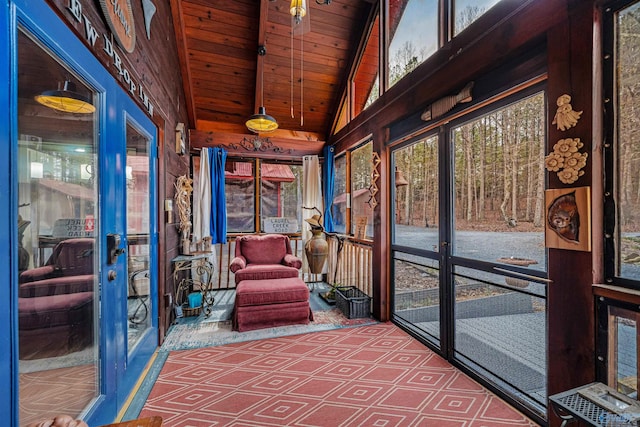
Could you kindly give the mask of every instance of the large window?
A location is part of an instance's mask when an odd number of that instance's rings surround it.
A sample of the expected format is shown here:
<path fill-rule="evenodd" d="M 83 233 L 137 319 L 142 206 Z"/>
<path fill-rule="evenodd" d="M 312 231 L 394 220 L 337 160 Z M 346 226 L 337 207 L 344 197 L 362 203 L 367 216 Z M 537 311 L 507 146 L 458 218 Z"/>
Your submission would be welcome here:
<path fill-rule="evenodd" d="M 347 177 L 346 175 L 347 155 L 342 155 L 335 158 L 334 171 L 335 186 L 334 189 L 334 197 L 332 207 L 332 213 L 334 224 L 334 230 L 339 233 L 346 233 L 347 213 Z"/>
<path fill-rule="evenodd" d="M 255 168 L 253 162 L 245 161 L 241 161 L 227 160 L 225 167 L 225 187 L 227 218 L 227 231 L 231 233 L 252 232 L 256 232 L 255 221 L 256 214 L 255 209 Z"/>
<path fill-rule="evenodd" d="M 244 160 L 228 159 L 225 168 L 225 182 L 227 217 L 227 229 L 228 233 L 276 232 L 297 233 L 301 231 L 302 219 L 302 165 L 279 163 L 256 160 Z M 256 182 L 259 182 L 258 189 L 260 194 L 256 194 Z M 260 174 L 256 174 L 258 163 Z M 256 218 L 260 220 L 256 227 Z"/>
<path fill-rule="evenodd" d="M 494 5 L 500 1 L 498 0 L 453 0 L 454 7 L 454 35 L 458 34 L 472 23 Z"/>
<path fill-rule="evenodd" d="M 351 233 L 359 237 L 373 238 L 373 210 L 370 204 L 371 195 L 370 188 L 373 168 L 372 165 L 373 143 L 369 142 L 364 145 L 352 151 L 351 156 L 350 180 L 351 184 Z M 364 227 L 364 234 L 362 236 L 361 227 Z"/>
<path fill-rule="evenodd" d="M 332 210 L 335 232 L 354 235 L 357 239 L 373 239 L 373 207 L 371 190 L 373 167 L 373 143 L 369 141 L 336 157 L 334 174 L 335 180 L 334 195 Z"/>
<path fill-rule="evenodd" d="M 388 48 L 388 64 L 389 86 L 393 85 L 414 69 L 438 49 L 438 0 L 402 0 L 389 2 L 389 20 L 390 42 Z"/>
<path fill-rule="evenodd" d="M 273 224 L 284 224 L 283 219 L 287 225 L 284 229 L 288 232 L 300 232 L 302 221 L 302 166 L 270 163 L 261 163 L 261 186 L 260 207 L 261 211 L 262 231 L 274 231 Z"/>
<path fill-rule="evenodd" d="M 609 263 L 606 270 L 609 280 L 613 275 L 622 279 L 624 283 L 640 288 L 640 177 L 637 172 L 640 168 L 640 124 L 638 113 L 640 109 L 640 36 L 640 3 L 635 3 L 620 10 L 611 17 L 613 25 L 609 34 L 613 44 L 612 48 L 615 55 L 615 62 L 611 64 L 611 94 L 616 101 L 614 107 L 615 123 L 610 123 L 607 128 L 618 131 L 613 137 L 616 143 L 613 148 L 606 151 L 609 155 L 607 163 L 607 175 L 613 178 L 615 187 L 613 192 L 616 211 L 614 226 L 612 217 L 608 218 L 607 232 L 614 228 L 615 233 L 607 233 L 615 239 L 606 249 L 615 251 L 605 258 Z M 611 194 L 608 187 L 607 194 Z M 615 259 L 615 264 L 610 260 Z"/>
<path fill-rule="evenodd" d="M 385 2 L 386 22 L 381 21 L 379 13 L 372 14 L 369 30 L 364 34 L 363 47 L 351 72 L 348 88 L 344 94 L 332 133 L 337 132 L 374 102 L 380 95 L 393 86 L 448 43 L 452 37 L 457 36 L 501 0 L 451 0 L 447 2 L 440 0 L 390 0 Z M 380 42 L 386 54 L 382 59 L 380 55 Z M 445 3 L 449 4 L 444 14 L 440 5 Z M 386 34 L 382 29 L 389 29 Z"/>

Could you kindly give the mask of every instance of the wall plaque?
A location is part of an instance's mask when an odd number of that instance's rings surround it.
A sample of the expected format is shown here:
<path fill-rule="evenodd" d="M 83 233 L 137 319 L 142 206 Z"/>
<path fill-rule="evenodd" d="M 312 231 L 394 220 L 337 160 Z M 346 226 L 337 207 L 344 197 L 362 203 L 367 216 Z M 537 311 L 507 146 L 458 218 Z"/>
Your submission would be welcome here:
<path fill-rule="evenodd" d="M 263 225 L 265 233 L 295 233 L 299 231 L 298 222 L 296 218 L 278 217 L 269 217 L 264 219 Z"/>
<path fill-rule="evenodd" d="M 117 42 L 126 52 L 131 53 L 135 47 L 136 37 L 134 21 L 130 0 L 99 0 L 101 8 L 108 24 Z"/>

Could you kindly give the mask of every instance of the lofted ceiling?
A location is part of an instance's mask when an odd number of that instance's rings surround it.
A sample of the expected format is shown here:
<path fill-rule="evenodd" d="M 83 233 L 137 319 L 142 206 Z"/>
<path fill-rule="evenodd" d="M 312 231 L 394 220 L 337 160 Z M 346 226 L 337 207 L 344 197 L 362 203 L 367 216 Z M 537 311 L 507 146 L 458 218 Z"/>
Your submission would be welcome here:
<path fill-rule="evenodd" d="M 377 6 L 377 0 L 329 0 L 329 4 L 319 4 L 314 0 L 307 0 L 308 13 L 303 19 L 302 35 L 292 32 L 292 18 L 289 12 L 290 0 L 175 0 L 172 4 L 183 81 L 191 129 L 235 133 L 249 133 L 244 124 L 249 117 L 257 112 L 262 100 L 267 113 L 278 121 L 279 129 L 275 132 L 280 137 L 325 140 L 331 131 L 345 89 L 345 85 L 373 7 Z M 258 55 L 259 46 L 265 46 L 266 55 Z"/>

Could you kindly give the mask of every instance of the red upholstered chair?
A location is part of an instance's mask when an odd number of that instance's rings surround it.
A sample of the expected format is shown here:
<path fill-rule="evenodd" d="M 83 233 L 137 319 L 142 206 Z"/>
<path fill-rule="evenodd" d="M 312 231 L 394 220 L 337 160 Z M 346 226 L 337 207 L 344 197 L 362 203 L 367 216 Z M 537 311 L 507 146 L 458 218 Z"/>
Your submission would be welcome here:
<path fill-rule="evenodd" d="M 56 356 L 79 350 L 91 344 L 93 339 L 93 292 L 95 284 L 94 265 L 94 239 L 90 238 L 67 239 L 56 245 L 51 256 L 45 265 L 24 271 L 19 275 L 19 349 L 20 359 L 33 359 Z"/>
<path fill-rule="evenodd" d="M 290 278 L 298 277 L 302 262 L 299 258 L 292 254 L 289 237 L 285 235 L 275 234 L 249 235 L 238 237 L 235 244 L 235 256 L 230 265 L 230 269 L 235 275 L 235 283 L 238 284 L 244 280 L 256 280 Z"/>
<path fill-rule="evenodd" d="M 47 261 L 43 266 L 27 270 L 20 274 L 19 281 L 21 283 L 29 282 L 66 276 L 76 276 L 93 274 L 94 269 L 93 262 L 94 242 L 94 238 L 75 238 L 61 241 L 54 247 L 51 255 Z"/>

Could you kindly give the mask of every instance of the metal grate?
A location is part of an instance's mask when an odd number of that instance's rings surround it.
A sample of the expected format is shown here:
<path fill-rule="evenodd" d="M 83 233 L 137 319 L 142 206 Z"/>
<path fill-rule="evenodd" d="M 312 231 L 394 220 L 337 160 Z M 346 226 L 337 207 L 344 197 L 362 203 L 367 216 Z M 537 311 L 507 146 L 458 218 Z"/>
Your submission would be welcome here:
<path fill-rule="evenodd" d="M 624 418 L 624 416 L 619 415 L 602 408 L 590 401 L 584 398 L 576 392 L 553 398 L 551 400 L 559 404 L 561 408 L 577 416 L 583 420 L 589 422 L 594 426 L 612 427 L 635 426 L 639 425 L 636 423 Z"/>

